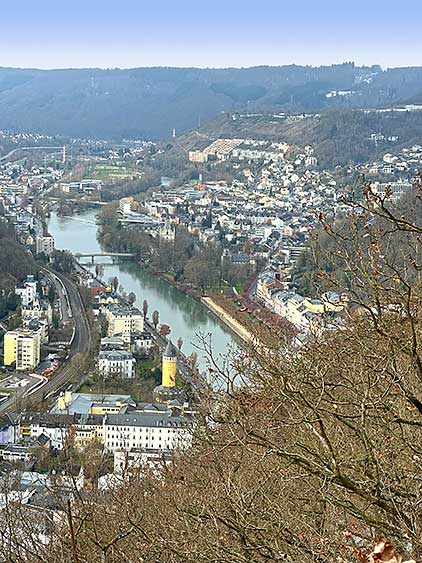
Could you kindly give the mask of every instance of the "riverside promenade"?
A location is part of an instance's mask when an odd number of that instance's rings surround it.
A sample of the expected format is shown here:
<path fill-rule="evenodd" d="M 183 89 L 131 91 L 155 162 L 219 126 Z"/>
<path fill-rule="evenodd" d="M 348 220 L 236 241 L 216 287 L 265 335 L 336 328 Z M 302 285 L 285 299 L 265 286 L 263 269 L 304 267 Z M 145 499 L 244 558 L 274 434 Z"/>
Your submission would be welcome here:
<path fill-rule="evenodd" d="M 255 336 L 238 321 L 233 317 L 229 314 L 210 297 L 202 297 L 201 299 L 202 303 L 220 319 L 237 335 L 246 343 L 254 342 Z"/>

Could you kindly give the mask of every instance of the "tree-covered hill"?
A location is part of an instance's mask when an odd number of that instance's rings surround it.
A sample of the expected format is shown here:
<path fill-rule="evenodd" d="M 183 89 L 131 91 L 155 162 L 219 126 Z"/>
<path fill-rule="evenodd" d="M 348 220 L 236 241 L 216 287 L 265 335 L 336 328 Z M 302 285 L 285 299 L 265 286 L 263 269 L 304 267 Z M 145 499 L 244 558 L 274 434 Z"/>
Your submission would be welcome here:
<path fill-rule="evenodd" d="M 365 111 L 354 109 L 341 109 L 337 108 L 314 114 L 299 116 L 293 120 L 289 118 L 283 119 L 275 117 L 273 113 L 241 114 L 226 113 L 206 123 L 202 127 L 179 136 L 172 144 L 172 149 L 175 154 L 186 155 L 189 150 L 202 149 L 213 140 L 219 138 L 251 138 L 262 140 L 284 141 L 293 145 L 304 146 L 308 144 L 313 146 L 319 162 L 322 166 L 327 167 L 372 161 L 388 152 L 397 151 L 402 147 L 420 143 L 422 135 L 422 111 L 392 112 Z M 371 134 L 382 134 L 386 138 L 376 142 L 371 138 Z M 395 138 L 394 142 L 388 141 L 388 137 Z"/>
<path fill-rule="evenodd" d="M 17 282 L 23 279 L 27 274 L 34 273 L 36 268 L 33 259 L 17 241 L 12 231 L 5 223 L 0 220 L 0 291 L 5 290 L 7 291 L 13 288 Z"/>
<path fill-rule="evenodd" d="M 301 111 L 316 111 L 336 107 L 362 107 L 383 106 L 415 96 L 422 91 L 422 67 L 382 70 L 378 67 L 357 67 L 352 63 L 322 67 L 295 66 L 212 69 L 177 68 L 87 69 L 45 70 L 0 68 L 0 129 L 23 130 L 54 135 L 59 134 L 77 137 L 119 139 L 123 137 L 157 139 L 170 138 L 173 128 L 179 131 L 190 129 L 224 111 L 250 110 Z"/>

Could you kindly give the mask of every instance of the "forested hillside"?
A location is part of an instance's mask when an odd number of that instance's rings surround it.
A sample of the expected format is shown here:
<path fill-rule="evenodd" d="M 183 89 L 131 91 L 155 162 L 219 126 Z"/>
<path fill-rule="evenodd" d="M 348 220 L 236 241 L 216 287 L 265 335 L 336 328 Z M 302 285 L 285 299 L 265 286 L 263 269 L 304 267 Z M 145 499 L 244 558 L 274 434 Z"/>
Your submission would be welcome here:
<path fill-rule="evenodd" d="M 59 134 L 75 137 L 106 138 L 138 138 L 161 139 L 170 137 L 173 129 L 180 131 L 190 129 L 224 111 L 248 110 L 253 111 L 266 109 L 276 111 L 316 111 L 337 107 L 358 107 L 383 106 L 416 96 L 422 92 L 422 67 L 381 70 L 379 66 L 357 67 L 352 63 L 324 67 L 291 66 L 232 69 L 155 68 L 117 69 L 77 69 L 44 71 L 31 69 L 0 69 L 0 129 L 21 130 L 54 135 Z"/>
<path fill-rule="evenodd" d="M 371 111 L 363 111 L 355 109 L 331 109 L 318 114 L 309 114 L 305 117 L 296 115 L 296 119 L 280 118 L 271 113 L 251 114 L 224 114 L 208 122 L 198 129 L 184 134 L 171 143 L 174 154 L 187 155 L 188 151 L 197 148 L 204 148 L 208 143 L 217 138 L 252 138 L 260 140 L 284 141 L 298 146 L 313 145 L 320 164 L 326 167 L 365 162 L 400 148 L 421 142 L 422 134 L 422 111 L 385 112 Z M 372 133 L 385 135 L 385 140 L 376 142 L 371 137 Z M 392 142 L 387 140 L 388 137 L 397 138 Z"/>
<path fill-rule="evenodd" d="M 0 221 L 0 291 L 4 289 L 8 291 L 15 286 L 16 282 L 22 279 L 28 274 L 34 272 L 35 268 L 35 264 L 32 258 L 16 240 L 12 230 L 4 223 Z"/>

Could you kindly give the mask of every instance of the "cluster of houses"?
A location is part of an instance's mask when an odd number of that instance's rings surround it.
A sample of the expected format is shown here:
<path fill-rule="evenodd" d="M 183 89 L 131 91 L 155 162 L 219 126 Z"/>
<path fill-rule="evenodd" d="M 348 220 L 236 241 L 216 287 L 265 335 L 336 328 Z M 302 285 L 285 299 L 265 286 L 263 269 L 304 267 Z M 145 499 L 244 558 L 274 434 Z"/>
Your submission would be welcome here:
<path fill-rule="evenodd" d="M 189 183 L 177 188 L 165 188 L 155 191 L 146 201 L 141 214 L 137 210 L 136 203 L 129 198 L 121 199 L 118 211 L 119 219 L 123 224 L 136 223 L 136 228 L 143 229 L 147 232 L 153 231 L 169 241 L 174 237 L 174 225 L 182 225 L 197 236 L 202 243 L 217 242 L 229 250 L 229 254 L 238 257 L 243 254 L 241 261 L 245 261 L 244 248 L 248 247 L 247 260 L 254 264 L 260 258 L 267 259 L 282 246 L 287 249 L 303 246 L 309 233 L 316 224 L 318 213 L 326 211 L 333 212 L 340 211 L 343 205 L 338 196 L 338 185 L 329 172 L 309 168 L 306 164 L 308 157 L 312 156 L 312 148 L 307 146 L 302 154 L 296 154 L 293 160 L 274 162 L 270 158 L 266 164 L 257 169 L 254 165 L 243 167 L 238 177 L 229 183 L 224 181 Z"/>
<path fill-rule="evenodd" d="M 158 475 L 176 450 L 187 448 L 191 445 L 195 428 L 195 412 L 188 404 L 175 401 L 166 404 L 150 403 L 137 403 L 128 395 L 84 394 L 67 391 L 59 396 L 50 411 L 46 413 L 35 412 L 11 413 L 0 417 L 0 458 L 1 478 L 0 508 L 10 500 L 18 501 L 21 506 L 36 510 L 38 527 L 44 513 L 60 515 L 62 507 L 58 499 L 73 498 L 84 490 L 94 487 L 104 490 L 117 486 L 132 475 L 141 473 L 146 469 L 156 471 Z M 60 462 L 60 453 L 70 449 L 83 450 L 89 443 L 105 451 L 105 455 L 112 458 L 112 466 L 94 475 L 88 474 L 83 466 L 76 461 L 64 464 Z M 42 464 L 45 459 L 49 460 L 47 466 Z"/>
<path fill-rule="evenodd" d="M 153 468 L 170 460 L 173 450 L 190 446 L 195 425 L 195 413 L 187 401 L 184 392 L 177 386 L 176 377 L 179 352 L 169 340 L 162 355 L 162 383 L 154 389 L 154 403 L 137 402 L 129 395 L 117 395 L 78 393 L 69 390 L 61 394 L 48 413 L 36 412 L 9 413 L 0 419 L 0 464 L 11 464 L 25 470 L 25 475 L 39 476 L 42 482 L 49 481 L 51 475 L 32 472 L 42 456 L 47 456 L 52 462 L 63 449 L 71 447 L 82 450 L 91 444 L 95 444 L 114 459 L 114 473 L 103 476 L 104 487 L 111 478 L 120 477 L 130 471 L 141 471 L 146 467 Z M 148 330 L 144 315 L 134 306 L 126 302 L 111 288 L 104 287 L 93 277 L 86 273 L 81 279 L 95 294 L 94 312 L 106 318 L 107 334 L 101 339 L 97 365 L 101 377 L 113 379 L 130 379 L 134 377 L 134 365 L 137 359 L 144 357 L 154 344 L 152 329 Z M 39 294 L 39 284 L 31 277 L 15 289 L 22 301 L 22 310 L 42 311 L 42 298 Z M 63 468 L 60 474 L 64 481 L 83 486 L 83 469 L 79 468 L 77 477 L 69 473 L 69 468 Z M 29 498 L 33 492 L 34 479 L 28 484 Z M 48 487 L 38 483 L 39 488 L 45 493 Z M 9 342 L 13 336 L 6 333 Z"/>
<path fill-rule="evenodd" d="M 358 167 L 360 171 L 368 177 L 374 193 L 395 203 L 406 193 L 410 191 L 414 185 L 414 179 L 419 174 L 422 163 L 422 145 L 414 145 L 412 146 L 403 148 L 395 153 L 386 153 L 380 160 Z"/>
<path fill-rule="evenodd" d="M 110 378 L 131 379 L 135 377 L 134 367 L 137 360 L 147 357 L 154 344 L 153 336 L 146 323 L 145 315 L 139 309 L 125 301 L 112 287 L 102 284 L 95 276 L 80 268 L 79 277 L 81 284 L 89 288 L 94 297 L 93 312 L 98 318 L 101 314 L 106 321 L 107 335 L 101 339 L 97 362 L 99 375 L 105 379 Z"/>
<path fill-rule="evenodd" d="M 286 161 L 291 153 L 296 149 L 284 142 L 273 142 L 264 140 L 227 138 L 221 138 L 216 140 L 201 150 L 195 150 L 189 151 L 188 157 L 191 162 L 202 163 L 215 160 L 222 161 L 230 160 L 234 162 L 239 161 L 253 162 L 257 163 L 266 162 L 281 163 Z M 318 163 L 311 146 L 305 147 L 303 158 L 305 166 L 314 166 Z"/>
<path fill-rule="evenodd" d="M 4 211 L 4 217 L 13 228 L 20 243 L 25 246 L 34 254 L 44 254 L 50 257 L 54 251 L 54 239 L 46 230 L 39 216 L 36 214 L 33 201 L 33 193 L 41 194 L 49 183 L 47 179 L 48 173 L 41 176 L 34 176 L 40 181 L 36 185 L 32 177 L 24 175 L 20 166 L 14 165 L 4 165 L 0 171 L 0 202 Z M 16 178 L 11 178 L 16 174 Z M 54 169 L 50 169 L 52 173 Z"/>
<path fill-rule="evenodd" d="M 154 403 L 137 403 L 128 395 L 114 395 L 65 392 L 60 395 L 48 413 L 28 412 L 5 415 L 0 421 L 0 460 L 11 463 L 20 463 L 29 468 L 34 463 L 41 450 L 47 455 L 55 455 L 69 445 L 81 450 L 93 443 L 114 457 L 115 472 L 121 474 L 128 464 L 134 469 L 155 464 L 169 459 L 173 450 L 190 445 L 195 424 L 195 414 L 186 399 L 184 391 L 177 386 L 176 379 L 179 352 L 169 339 L 162 355 L 162 382 L 154 389 Z M 134 378 L 134 364 L 137 358 L 144 356 L 153 345 L 153 336 L 145 328 L 145 318 L 138 309 L 121 301 L 112 290 L 98 291 L 95 310 L 100 311 L 107 320 L 107 336 L 101 339 L 98 355 L 98 367 L 101 377 L 115 379 Z M 36 290 L 29 279 L 29 285 L 18 289 L 22 292 L 22 302 L 28 303 Z"/>
<path fill-rule="evenodd" d="M 59 396 L 49 413 L 32 412 L 8 414 L 1 419 L 0 444 L 0 457 L 9 461 L 21 461 L 28 462 L 35 457 L 34 448 L 42 443 L 45 448 L 58 452 L 69 446 L 71 440 L 73 448 L 82 449 L 92 442 L 103 448 L 105 452 L 112 454 L 124 452 L 144 452 L 146 461 L 149 453 L 154 458 L 157 452 L 167 453 L 190 444 L 195 420 L 194 413 L 187 403 L 175 401 L 168 403 L 137 403 L 128 395 L 117 395 L 76 393 L 68 391 Z M 13 459 L 13 448 L 16 454 Z"/>
<path fill-rule="evenodd" d="M 330 292 L 324 293 L 319 299 L 302 296 L 291 287 L 288 281 L 282 281 L 281 276 L 272 268 L 268 268 L 259 275 L 257 282 L 256 297 L 274 313 L 286 320 L 292 326 L 297 337 L 297 342 L 301 343 L 321 334 L 324 330 L 334 330 L 341 325 L 341 313 L 345 308 L 347 304 L 346 296 Z"/>
<path fill-rule="evenodd" d="M 370 175 L 374 175 L 384 177 L 387 181 L 408 180 L 418 173 L 422 164 L 422 145 L 415 145 L 403 148 L 396 153 L 387 153 L 379 160 L 366 165 L 361 166 L 362 171 Z"/>
<path fill-rule="evenodd" d="M 36 212 L 34 202 L 34 195 L 41 193 L 62 173 L 51 168 L 41 169 L 33 167 L 28 171 L 24 170 L 21 165 L 13 163 L 6 163 L 0 167 L 0 201 L 5 221 L 12 226 L 19 242 L 33 255 L 42 254 L 50 258 L 54 251 L 54 238 L 46 231 L 42 221 Z M 36 281 L 33 276 L 29 276 L 24 281 L 16 286 L 15 292 L 20 298 L 20 311 L 22 324 L 18 328 L 6 332 L 3 342 L 4 352 L 4 365 L 14 367 L 17 371 L 28 372 L 36 369 L 41 362 L 41 347 L 48 344 L 53 318 L 53 312 L 52 305 L 47 297 L 50 290 L 50 284 L 46 278 Z"/>
<path fill-rule="evenodd" d="M 134 377 L 134 365 L 137 359 L 147 356 L 153 345 L 153 341 L 151 333 L 145 329 L 145 319 L 143 313 L 132 305 L 122 304 L 116 294 L 106 288 L 105 292 L 98 294 L 97 298 L 99 306 L 97 310 L 103 314 L 107 322 L 107 336 L 101 340 L 100 349 L 98 357 L 98 367 L 100 375 L 105 378 L 114 377 L 129 379 Z"/>
<path fill-rule="evenodd" d="M 182 225 L 203 243 L 219 244 L 222 248 L 222 260 L 233 265 L 253 265 L 257 268 L 267 267 L 258 279 L 256 295 L 263 305 L 295 326 L 299 333 L 308 333 L 321 327 L 328 312 L 331 319 L 344 307 L 341 303 L 330 304 L 298 296 L 288 283 L 282 284 L 276 277 L 288 271 L 307 246 L 310 233 L 317 226 L 319 214 L 341 214 L 349 211 L 341 196 L 338 179 L 334 172 L 318 169 L 313 147 L 292 147 L 282 142 L 257 141 L 250 139 L 218 139 L 202 150 L 189 152 L 189 159 L 194 162 L 227 161 L 234 171 L 233 181 L 203 181 L 201 177 L 197 183 L 190 182 L 178 187 L 167 186 L 153 192 L 141 207 L 131 198 L 121 198 L 117 212 L 119 221 L 130 228 L 131 223 L 151 234 L 169 240 L 174 240 L 176 225 Z"/>

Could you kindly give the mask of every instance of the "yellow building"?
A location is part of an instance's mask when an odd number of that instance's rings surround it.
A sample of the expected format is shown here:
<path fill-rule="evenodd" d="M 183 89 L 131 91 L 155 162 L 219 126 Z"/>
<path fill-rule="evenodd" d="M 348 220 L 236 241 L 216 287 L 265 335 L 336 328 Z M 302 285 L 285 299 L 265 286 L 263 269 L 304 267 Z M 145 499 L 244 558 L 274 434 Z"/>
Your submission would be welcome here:
<path fill-rule="evenodd" d="M 177 364 L 178 351 L 169 339 L 162 357 L 162 383 L 153 390 L 154 401 L 161 403 L 167 403 L 176 400 L 183 403 L 185 399 L 183 391 L 176 386 Z"/>
<path fill-rule="evenodd" d="M 341 312 L 344 308 L 342 304 L 338 303 L 332 303 L 326 300 L 322 301 L 317 299 L 313 299 L 305 298 L 303 304 L 310 312 L 318 314 L 322 314 L 328 312 Z"/>
<path fill-rule="evenodd" d="M 194 151 L 189 151 L 188 157 L 191 162 L 203 163 L 208 161 L 208 154 L 203 152 L 204 151 L 196 150 L 192 150 Z"/>
<path fill-rule="evenodd" d="M 74 433 L 74 446 L 79 449 L 82 449 L 87 446 L 90 442 L 95 440 L 99 444 L 104 445 L 104 424 L 103 426 L 104 416 L 99 416 L 85 415 L 80 418 L 76 424 L 71 428 Z"/>
<path fill-rule="evenodd" d="M 162 361 L 162 386 L 167 387 L 175 387 L 176 383 L 177 363 L 177 351 L 170 339 L 163 354 Z"/>
<path fill-rule="evenodd" d="M 22 328 L 14 331 L 7 332 L 4 336 L 4 365 L 11 365 L 15 362 L 16 370 L 21 371 L 33 370 L 40 363 L 40 350 L 41 340 L 40 331 L 34 331 Z"/>

